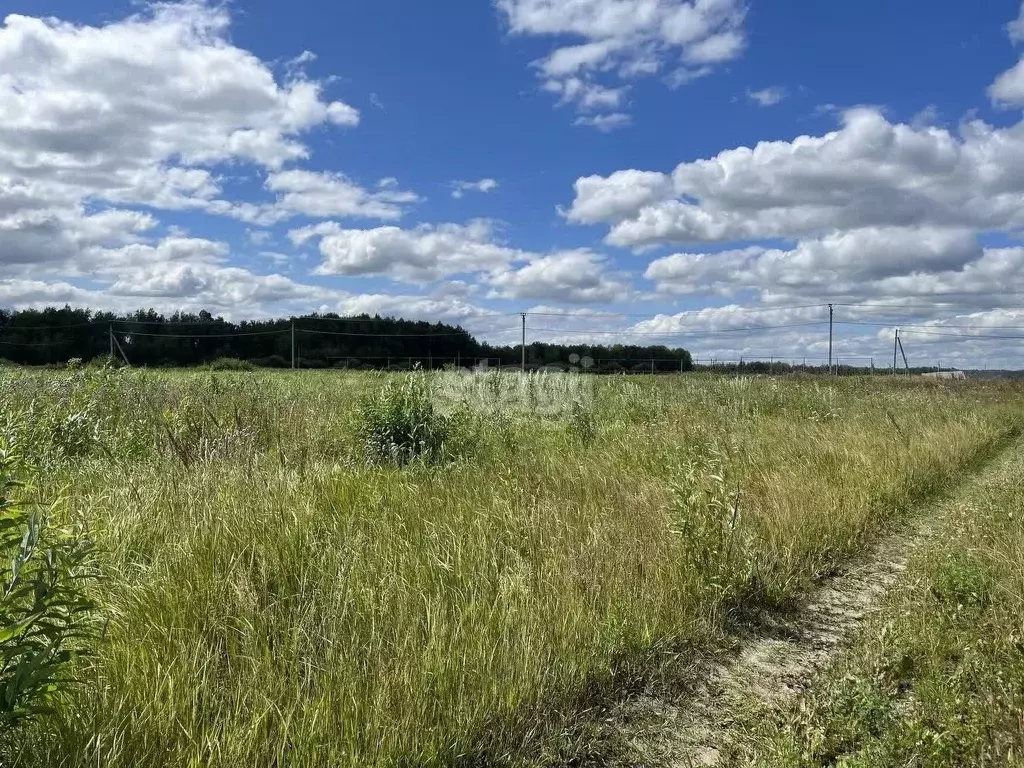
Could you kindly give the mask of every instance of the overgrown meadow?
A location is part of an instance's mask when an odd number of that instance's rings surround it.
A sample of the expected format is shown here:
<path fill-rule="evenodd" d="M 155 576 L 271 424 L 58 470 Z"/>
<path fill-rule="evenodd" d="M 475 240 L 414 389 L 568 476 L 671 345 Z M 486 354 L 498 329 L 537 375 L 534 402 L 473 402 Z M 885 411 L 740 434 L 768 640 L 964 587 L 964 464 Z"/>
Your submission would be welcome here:
<path fill-rule="evenodd" d="M 1018 391 L 1009 385 L 879 378 L 600 377 L 519 373 L 161 372 L 98 368 L 38 371 L 0 369 L 0 420 L 5 472 L 23 485 L 5 491 L 9 504 L 43 519 L 76 558 L 63 565 L 76 613 L 63 618 L 77 629 L 62 641 L 58 682 L 30 693 L 41 705 L 6 731 L 4 763 L 32 766 L 293 766 L 543 764 L 587 753 L 587 720 L 606 701 L 663 673 L 668 665 L 720 640 L 727 626 L 754 611 L 781 608 L 895 520 L 1016 434 L 1024 416 Z M 0 635 L 8 678 L 18 637 Z"/>

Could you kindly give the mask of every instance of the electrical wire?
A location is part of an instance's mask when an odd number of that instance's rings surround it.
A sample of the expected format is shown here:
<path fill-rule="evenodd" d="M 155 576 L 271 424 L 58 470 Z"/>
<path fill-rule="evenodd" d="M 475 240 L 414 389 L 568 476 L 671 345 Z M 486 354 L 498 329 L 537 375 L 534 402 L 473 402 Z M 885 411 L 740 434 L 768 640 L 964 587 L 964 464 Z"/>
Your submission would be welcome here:
<path fill-rule="evenodd" d="M 0 325 L 0 331 L 61 331 L 78 328 L 105 325 L 108 321 L 91 321 L 89 322 L 63 325 L 35 326 L 7 325 Z"/>
<path fill-rule="evenodd" d="M 909 334 L 934 336 L 960 339 L 981 340 L 1024 340 L 1024 335 L 1018 335 L 1014 336 L 1008 335 L 994 335 L 962 334 L 938 332 L 911 329 L 905 332 Z M 904 330 L 901 326 L 900 331 L 901 338 L 905 331 Z"/>
<path fill-rule="evenodd" d="M 40 342 L 32 342 L 28 343 L 24 342 L 15 342 L 0 340 L 0 345 L 20 347 L 46 347 L 61 346 L 81 343 L 81 339 L 68 339 L 62 341 Z"/>
<path fill-rule="evenodd" d="M 446 337 L 463 337 L 472 335 L 467 331 L 446 333 L 425 333 L 421 334 L 417 333 L 392 333 L 388 334 L 372 333 L 348 332 L 320 331 L 322 330 L 294 328 L 296 333 L 301 333 L 317 335 L 352 337 L 393 338 L 423 338 Z M 497 335 L 518 332 L 517 328 L 508 330 L 492 332 Z"/>
<path fill-rule="evenodd" d="M 920 323 L 907 323 L 901 324 L 897 322 L 885 322 L 887 323 L 862 321 L 837 320 L 833 322 L 837 325 L 851 325 L 881 327 L 899 327 L 900 329 L 921 328 L 941 330 L 947 329 L 994 330 L 1019 330 L 1024 331 L 1024 326 L 988 325 L 969 325 L 951 324 L 935 325 Z"/>
<path fill-rule="evenodd" d="M 582 329 L 560 328 L 562 329 L 528 327 L 527 330 L 543 332 L 579 334 L 589 333 L 599 335 L 650 336 L 654 337 L 675 336 L 706 335 L 714 335 L 728 333 L 753 332 L 758 331 L 802 327 L 818 326 L 829 323 L 827 320 L 817 320 L 798 323 L 763 326 L 754 326 L 738 328 L 709 330 L 652 332 L 625 330 L 614 330 Z"/>
<path fill-rule="evenodd" d="M 729 314 L 754 313 L 773 311 L 795 310 L 827 307 L 827 304 L 808 304 L 804 305 L 775 307 L 727 308 L 723 307 L 709 307 L 698 310 L 687 310 L 677 313 L 655 313 L 674 317 L 682 315 L 695 315 L 701 312 L 711 311 L 728 308 Z M 634 317 L 651 318 L 653 313 L 620 313 L 616 312 L 600 313 L 583 313 L 579 314 L 548 312 L 528 312 L 515 314 L 525 314 L 529 316 L 560 317 L 572 319 L 586 318 L 590 319 L 604 317 Z"/>
<path fill-rule="evenodd" d="M 291 332 L 288 328 L 279 330 L 239 333 L 209 334 L 172 334 L 150 333 L 120 330 L 118 333 L 125 336 L 133 337 L 137 336 L 142 337 L 160 338 L 193 339 L 231 338 L 246 337 L 251 337 L 287 334 Z"/>

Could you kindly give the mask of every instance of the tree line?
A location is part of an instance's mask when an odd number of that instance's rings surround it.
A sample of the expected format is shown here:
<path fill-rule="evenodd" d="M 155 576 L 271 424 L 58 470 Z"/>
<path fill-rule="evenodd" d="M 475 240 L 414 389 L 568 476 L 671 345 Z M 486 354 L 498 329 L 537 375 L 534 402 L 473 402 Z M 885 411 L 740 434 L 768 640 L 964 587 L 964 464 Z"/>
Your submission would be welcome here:
<path fill-rule="evenodd" d="M 42 309 L 0 310 L 0 359 L 23 365 L 57 365 L 75 358 L 87 362 L 110 355 L 138 366 L 189 367 L 232 358 L 263 367 L 291 367 L 293 350 L 298 368 L 404 369 L 415 366 L 476 365 L 485 360 L 492 366 L 520 366 L 522 353 L 521 345 L 496 346 L 477 340 L 461 326 L 367 315 L 345 317 L 331 313 L 315 313 L 299 317 L 232 322 L 203 311 L 196 313 L 179 312 L 166 316 L 151 309 L 122 314 L 67 307 Z M 662 372 L 692 369 L 692 358 L 687 350 L 659 345 L 564 345 L 537 342 L 527 345 L 527 364 L 532 370 L 542 366 L 587 368 L 601 372 L 638 370 Z"/>

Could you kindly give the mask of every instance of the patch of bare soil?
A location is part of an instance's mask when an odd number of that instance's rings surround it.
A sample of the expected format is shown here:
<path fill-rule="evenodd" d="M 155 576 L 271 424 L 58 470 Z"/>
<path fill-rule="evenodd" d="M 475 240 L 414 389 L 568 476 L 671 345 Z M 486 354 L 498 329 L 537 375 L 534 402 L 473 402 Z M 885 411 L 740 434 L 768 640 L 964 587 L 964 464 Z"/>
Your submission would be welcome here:
<path fill-rule="evenodd" d="M 738 639 L 738 650 L 729 657 L 698 665 L 693 674 L 693 692 L 684 702 L 672 703 L 651 696 L 639 697 L 616 708 L 608 727 L 615 729 L 616 757 L 611 761 L 620 765 L 688 767 L 718 765 L 731 738 L 736 716 L 753 711 L 765 714 L 784 705 L 806 688 L 816 672 L 826 666 L 904 571 L 910 555 L 935 529 L 926 521 L 882 538 L 866 553 L 812 592 L 802 610 Z"/>

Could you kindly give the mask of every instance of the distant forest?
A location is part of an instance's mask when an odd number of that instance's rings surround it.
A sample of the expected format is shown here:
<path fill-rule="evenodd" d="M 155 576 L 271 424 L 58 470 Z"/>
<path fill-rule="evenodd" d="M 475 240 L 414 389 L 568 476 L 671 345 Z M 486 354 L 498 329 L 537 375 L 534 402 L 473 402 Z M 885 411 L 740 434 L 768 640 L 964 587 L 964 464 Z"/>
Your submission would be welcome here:
<path fill-rule="evenodd" d="M 520 366 L 521 346 L 493 346 L 477 340 L 461 326 L 365 315 L 345 318 L 335 314 L 314 314 L 295 318 L 232 322 L 203 311 L 197 314 L 177 313 L 166 317 L 150 309 L 121 314 L 66 307 L 12 311 L 0 310 L 0 359 L 22 365 L 53 365 L 77 358 L 86 362 L 112 354 L 132 365 L 179 367 L 208 364 L 227 357 L 266 367 L 291 367 L 293 328 L 296 365 L 303 368 L 406 369 L 418 364 L 431 369 L 451 365 L 472 366 L 485 359 L 490 366 Z M 629 371 L 666 372 L 693 369 L 690 352 L 661 345 L 647 346 L 619 345 L 603 346 L 532 343 L 527 346 L 527 367 L 578 365 L 580 361 L 599 372 Z"/>

